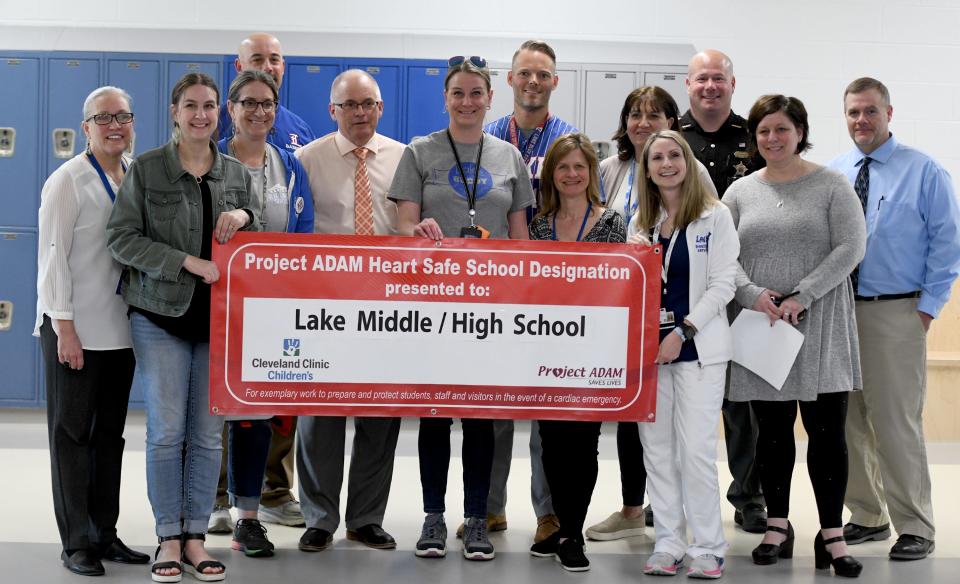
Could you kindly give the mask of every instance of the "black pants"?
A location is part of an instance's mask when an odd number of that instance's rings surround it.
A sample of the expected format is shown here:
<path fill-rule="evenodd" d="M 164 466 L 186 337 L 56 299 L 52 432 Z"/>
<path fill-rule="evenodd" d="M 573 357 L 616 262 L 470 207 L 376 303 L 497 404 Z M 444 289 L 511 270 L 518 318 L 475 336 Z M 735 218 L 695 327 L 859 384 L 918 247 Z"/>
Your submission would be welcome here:
<path fill-rule="evenodd" d="M 542 445 L 542 456 L 545 475 L 552 495 L 554 509 L 560 523 L 559 536 L 583 542 L 583 525 L 598 475 L 598 445 L 601 422 L 560 421 L 540 420 L 539 427 Z"/>
<path fill-rule="evenodd" d="M 617 444 L 619 464 L 621 478 L 622 498 L 624 506 L 643 506 L 647 474 L 643 459 L 643 448 L 640 440 L 638 422 L 618 422 L 617 427 Z"/>
<path fill-rule="evenodd" d="M 132 349 L 100 351 L 83 351 L 84 365 L 82 370 L 70 369 L 58 362 L 57 337 L 49 318 L 45 316 L 41 331 L 41 346 L 44 357 L 49 441 L 54 509 L 63 548 L 69 552 L 107 547 L 116 537 L 116 524 L 118 517 L 122 459 L 124 444 L 123 434 L 135 361 Z"/>
<path fill-rule="evenodd" d="M 847 392 L 820 394 L 816 401 L 799 401 L 801 419 L 809 439 L 807 457 L 808 469 L 818 509 L 820 525 L 823 529 L 841 527 L 843 504 L 848 475 L 848 456 L 845 435 L 845 424 L 848 396 Z M 796 419 L 798 402 L 752 401 L 753 409 L 756 414 L 759 428 L 757 451 L 757 466 L 770 517 L 788 518 L 791 480 L 795 459 L 794 423 Z"/>
<path fill-rule="evenodd" d="M 464 517 L 485 519 L 486 515 L 494 448 L 493 422 L 488 419 L 464 419 L 460 420 L 463 430 L 462 458 L 464 494 Z M 445 513 L 445 498 L 450 458 L 450 433 L 452 418 L 421 418 L 418 441 L 419 464 L 425 513 Z"/>
<path fill-rule="evenodd" d="M 736 509 L 741 510 L 749 504 L 764 506 L 765 502 L 756 465 L 756 456 L 758 436 L 757 424 L 751 404 L 757 402 L 733 402 L 723 399 L 722 413 L 725 443 L 728 459 L 728 467 L 733 479 L 727 491 L 727 499 Z"/>

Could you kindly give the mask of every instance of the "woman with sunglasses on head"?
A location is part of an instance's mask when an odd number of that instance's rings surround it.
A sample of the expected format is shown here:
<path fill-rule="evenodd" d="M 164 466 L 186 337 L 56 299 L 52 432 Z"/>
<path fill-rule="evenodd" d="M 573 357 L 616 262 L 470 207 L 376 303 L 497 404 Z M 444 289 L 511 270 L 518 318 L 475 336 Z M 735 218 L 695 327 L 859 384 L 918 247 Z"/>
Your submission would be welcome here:
<path fill-rule="evenodd" d="M 648 494 L 654 509 L 655 547 L 643 568 L 644 574 L 671 576 L 679 572 L 685 556 L 690 556 L 687 577 L 715 579 L 723 576 L 726 545 L 720 514 L 720 498 L 716 463 L 719 422 L 723 398 L 727 364 L 732 356 L 732 341 L 725 307 L 733 297 L 740 246 L 729 210 L 716 197 L 695 169 L 695 156 L 680 133 L 670 130 L 652 133 L 638 155 L 637 211 L 629 227 L 630 242 L 662 245 L 662 275 L 657 392 L 655 422 L 641 424 L 640 433 L 647 476 Z M 688 527 L 693 541 L 688 543 Z"/>
<path fill-rule="evenodd" d="M 134 367 L 134 360 L 125 305 L 115 291 L 121 267 L 109 253 L 104 231 L 118 188 L 131 161 L 124 156 L 133 140 L 134 128 L 130 96 L 122 89 L 108 86 L 95 89 L 84 101 L 82 129 L 87 138 L 87 150 L 61 165 L 44 183 L 39 213 L 38 296 L 35 336 L 39 336 L 44 360 L 54 508 L 63 548 L 61 556 L 65 568 L 77 574 L 93 576 L 105 574 L 101 560 L 125 563 L 148 563 L 148 555 L 131 550 L 117 536 L 124 428 Z"/>
<path fill-rule="evenodd" d="M 593 146 L 584 134 L 574 133 L 560 137 L 549 148 L 544 161 L 541 182 L 541 207 L 529 227 L 530 240 L 624 243 L 626 239 L 626 228 L 621 216 L 613 210 L 604 208 L 600 202 L 600 186 L 597 157 Z M 543 450 L 543 466 L 560 526 L 558 531 L 530 548 L 531 554 L 538 557 L 555 557 L 567 571 L 587 571 L 590 564 L 584 552 L 583 524 L 596 482 L 598 471 L 597 455 L 601 422 L 540 420 L 538 424 Z"/>
<path fill-rule="evenodd" d="M 129 304 L 133 345 L 137 360 L 137 377 L 144 390 L 147 430 L 147 487 L 160 543 L 151 575 L 156 582 L 178 582 L 186 569 L 200 581 L 224 580 L 226 567 L 208 554 L 203 544 L 214 502 L 221 457 L 222 418 L 209 413 L 209 354 L 210 286 L 220 278 L 219 268 L 211 260 L 213 240 L 225 244 L 239 230 L 259 230 L 258 212 L 250 197 L 251 178 L 241 163 L 218 152 L 215 141 L 220 96 L 214 80 L 202 73 L 188 73 L 173 86 L 170 109 L 174 124 L 174 136 L 166 145 L 142 154 L 131 166 L 123 182 L 106 231 L 111 253 L 125 267 L 121 281 L 123 298 Z"/>
<path fill-rule="evenodd" d="M 230 85 L 227 98 L 227 108 L 232 121 L 233 135 L 220 141 L 218 146 L 221 153 L 230 155 L 242 162 L 251 176 L 251 202 L 257 207 L 263 231 L 313 233 L 313 201 L 306 174 L 300 162 L 290 153 L 268 142 L 267 138 L 273 130 L 279 95 L 275 80 L 260 70 L 242 71 Z M 271 557 L 275 548 L 266 536 L 266 530 L 258 519 L 261 492 L 272 436 L 270 417 L 258 419 L 227 420 L 227 443 L 221 468 L 221 477 L 225 474 L 229 504 L 238 509 L 238 520 L 233 530 L 232 548 L 243 552 L 249 557 Z"/>
<path fill-rule="evenodd" d="M 631 91 L 626 98 L 620 114 L 619 128 L 612 138 L 617 143 L 618 153 L 600 162 L 600 174 L 605 188 L 604 197 L 608 207 L 621 215 L 625 223 L 629 224 L 639 205 L 636 154 L 642 150 L 647 139 L 652 133 L 667 130 L 679 131 L 679 113 L 677 103 L 666 90 L 657 86 L 644 86 Z M 646 474 L 637 422 L 618 422 L 617 427 L 617 444 L 623 505 L 620 511 L 616 511 L 603 521 L 588 528 L 585 535 L 592 540 L 608 541 L 643 534 L 646 525 L 653 525 L 653 507 L 643 508 Z M 700 161 L 695 161 L 702 185 L 716 197 L 716 191 L 706 168 Z"/>
<path fill-rule="evenodd" d="M 529 175 L 518 151 L 508 143 L 483 133 L 483 121 L 492 99 L 489 71 L 483 58 L 451 57 L 444 83 L 445 104 L 450 117 L 448 128 L 416 140 L 407 147 L 401 159 L 388 195 L 398 206 L 398 232 L 439 241 L 445 237 L 479 237 L 527 239 L 525 209 L 534 203 Z M 464 554 L 467 559 L 486 560 L 494 558 L 494 549 L 487 536 L 486 509 L 493 455 L 493 428 L 491 420 L 462 418 L 464 483 Z M 421 557 L 440 557 L 446 554 L 445 494 L 450 455 L 450 419 L 421 418 L 419 444 L 420 471 L 426 517 L 415 554 Z"/>
<path fill-rule="evenodd" d="M 752 553 L 754 564 L 769 565 L 792 557 L 795 535 L 788 517 L 791 482 L 795 460 L 794 428 L 798 408 L 808 437 L 807 465 L 818 509 L 819 528 L 814 541 L 816 569 L 828 569 L 832 565 L 837 576 L 858 577 L 863 565 L 850 555 L 844 538 L 842 515 L 848 469 L 845 429 L 848 392 L 862 388 L 858 336 L 850 274 L 864 256 L 866 243 L 864 210 L 849 181 L 841 173 L 805 160 L 801 154 L 810 148 L 807 113 L 801 100 L 781 95 L 764 95 L 755 102 L 748 117 L 750 148 L 766 161 L 765 168 L 736 181 L 725 193 L 724 202 L 733 214 L 742 246 L 736 298 L 739 305 L 768 315 L 772 326 L 778 319 L 796 328 L 805 338 L 783 385 L 779 389 L 736 362 L 731 366 L 730 401 L 750 401 L 758 423 L 756 464 L 768 511 L 766 534 Z"/>

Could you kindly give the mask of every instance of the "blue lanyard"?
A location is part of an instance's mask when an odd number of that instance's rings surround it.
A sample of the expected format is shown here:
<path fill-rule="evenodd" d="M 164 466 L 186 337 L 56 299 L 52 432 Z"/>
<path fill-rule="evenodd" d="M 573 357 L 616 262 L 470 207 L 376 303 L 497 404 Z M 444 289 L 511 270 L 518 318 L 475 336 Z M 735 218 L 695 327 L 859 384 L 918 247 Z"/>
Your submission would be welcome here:
<path fill-rule="evenodd" d="M 576 240 L 577 242 L 581 241 L 584 231 L 586 225 L 592 209 L 592 203 L 588 203 L 588 206 L 584 215 Z M 556 223 L 556 213 L 554 213 L 552 220 L 552 234 L 551 239 L 558 242 Z"/>
<path fill-rule="evenodd" d="M 87 152 L 86 155 L 88 159 L 98 174 L 104 186 L 106 191 L 110 198 L 111 202 L 115 202 L 116 196 L 114 191 L 102 167 L 91 152 Z M 126 173 L 127 167 L 121 158 L 121 164 L 122 168 Z"/>
<path fill-rule="evenodd" d="M 632 217 L 637 211 L 639 204 L 639 197 L 631 206 L 632 193 L 635 175 L 635 170 L 637 165 L 635 159 L 630 168 L 627 180 L 628 180 L 628 189 L 625 196 L 624 213 L 625 223 L 629 225 Z"/>

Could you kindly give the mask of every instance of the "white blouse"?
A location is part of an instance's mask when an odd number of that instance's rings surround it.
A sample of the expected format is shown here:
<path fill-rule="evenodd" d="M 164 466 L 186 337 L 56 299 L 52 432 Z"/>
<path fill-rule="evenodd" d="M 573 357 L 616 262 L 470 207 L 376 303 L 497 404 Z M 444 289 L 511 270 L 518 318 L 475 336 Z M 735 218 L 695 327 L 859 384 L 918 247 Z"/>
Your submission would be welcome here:
<path fill-rule="evenodd" d="M 37 316 L 34 335 L 38 337 L 44 314 L 53 319 L 72 320 L 84 350 L 112 350 L 132 347 L 126 305 L 117 291 L 121 268 L 108 251 L 105 230 L 113 204 L 98 174 L 85 154 L 81 153 L 59 167 L 47 180 L 42 189 L 39 215 L 37 305 Z M 119 187 L 108 177 L 115 193 Z"/>

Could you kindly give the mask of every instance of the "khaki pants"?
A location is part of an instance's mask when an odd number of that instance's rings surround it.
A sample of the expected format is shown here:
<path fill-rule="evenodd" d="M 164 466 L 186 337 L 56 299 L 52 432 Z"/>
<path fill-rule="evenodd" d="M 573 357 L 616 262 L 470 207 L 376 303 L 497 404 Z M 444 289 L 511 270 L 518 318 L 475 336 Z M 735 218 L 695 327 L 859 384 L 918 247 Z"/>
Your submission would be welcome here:
<path fill-rule="evenodd" d="M 851 393 L 846 428 L 849 457 L 849 477 L 845 503 L 852 513 L 851 522 L 860 525 L 874 527 L 891 521 L 899 535 L 909 534 L 933 540 L 935 535 L 931 497 L 931 485 L 923 431 L 922 416 L 926 392 L 926 334 L 917 313 L 917 298 L 900 300 L 856 301 L 856 308 L 864 385 L 863 391 Z"/>

